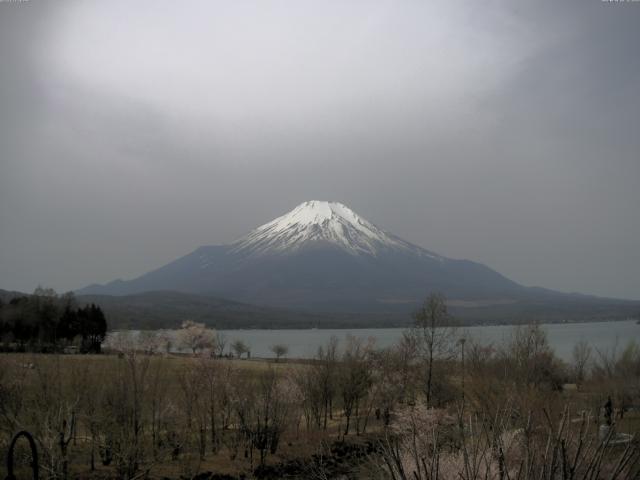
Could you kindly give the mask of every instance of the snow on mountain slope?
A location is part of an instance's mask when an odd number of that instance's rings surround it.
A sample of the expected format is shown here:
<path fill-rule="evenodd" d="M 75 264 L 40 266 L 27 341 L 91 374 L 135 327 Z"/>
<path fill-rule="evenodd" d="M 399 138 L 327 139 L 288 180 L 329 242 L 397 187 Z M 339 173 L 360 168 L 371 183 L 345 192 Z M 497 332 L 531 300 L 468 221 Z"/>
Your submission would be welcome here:
<path fill-rule="evenodd" d="M 231 249 L 233 253 L 256 255 L 293 253 L 304 247 L 320 243 L 336 246 L 353 255 L 368 255 L 377 256 L 381 250 L 400 250 L 439 259 L 443 258 L 437 255 L 413 245 L 387 233 L 358 215 L 348 207 L 338 202 L 316 201 L 308 201 L 299 205 L 289 212 L 255 229 L 232 244 Z"/>

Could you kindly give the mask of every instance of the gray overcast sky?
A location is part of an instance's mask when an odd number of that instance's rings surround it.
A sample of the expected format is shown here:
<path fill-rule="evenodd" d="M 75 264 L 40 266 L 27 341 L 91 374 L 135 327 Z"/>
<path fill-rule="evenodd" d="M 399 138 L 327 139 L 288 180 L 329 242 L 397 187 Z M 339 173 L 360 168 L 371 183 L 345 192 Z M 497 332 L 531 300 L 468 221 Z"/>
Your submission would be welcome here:
<path fill-rule="evenodd" d="M 0 3 L 0 288 L 31 291 L 38 283 L 63 291 L 92 283 L 137 276 L 206 244 L 226 243 L 308 199 L 338 200 L 386 230 L 443 255 L 480 261 L 523 284 L 640 300 L 640 2 L 615 3 L 596 0 L 516 2 L 358 0 L 98 1 L 33 1 Z"/>

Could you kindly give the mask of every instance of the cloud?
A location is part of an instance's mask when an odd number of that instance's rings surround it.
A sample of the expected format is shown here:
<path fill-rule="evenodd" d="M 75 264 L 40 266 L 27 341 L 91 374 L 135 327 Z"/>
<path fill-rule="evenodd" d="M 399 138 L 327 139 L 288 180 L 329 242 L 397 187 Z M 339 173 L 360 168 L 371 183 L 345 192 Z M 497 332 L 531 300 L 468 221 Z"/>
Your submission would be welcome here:
<path fill-rule="evenodd" d="M 0 3 L 0 53 L 4 67 L 0 72 L 0 226 L 0 287 L 31 290 L 38 282 L 62 289 L 143 273 L 200 245 L 226 242 L 310 198 L 341 200 L 380 226 L 441 254 L 483 261 L 521 283 L 638 299 L 638 255 L 632 241 L 640 235 L 637 180 L 640 176 L 638 123 L 640 58 L 637 54 L 639 11 L 634 5 L 574 2 L 503 3 L 354 1 L 138 2 L 71 1 Z"/>

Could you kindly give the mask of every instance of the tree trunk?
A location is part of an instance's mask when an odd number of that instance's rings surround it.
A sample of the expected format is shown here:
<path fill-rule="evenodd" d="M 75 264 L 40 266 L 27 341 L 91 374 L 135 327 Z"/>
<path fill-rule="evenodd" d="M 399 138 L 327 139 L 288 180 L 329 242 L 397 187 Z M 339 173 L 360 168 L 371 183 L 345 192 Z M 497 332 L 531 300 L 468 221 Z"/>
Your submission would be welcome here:
<path fill-rule="evenodd" d="M 323 430 L 327 431 L 328 416 L 329 404 L 329 400 L 327 399 L 325 399 L 324 404 L 324 419 Z"/>
<path fill-rule="evenodd" d="M 427 381 L 427 390 L 426 395 L 427 407 L 431 407 L 431 397 L 432 377 L 433 355 L 433 345 L 429 350 L 428 372 Z"/>

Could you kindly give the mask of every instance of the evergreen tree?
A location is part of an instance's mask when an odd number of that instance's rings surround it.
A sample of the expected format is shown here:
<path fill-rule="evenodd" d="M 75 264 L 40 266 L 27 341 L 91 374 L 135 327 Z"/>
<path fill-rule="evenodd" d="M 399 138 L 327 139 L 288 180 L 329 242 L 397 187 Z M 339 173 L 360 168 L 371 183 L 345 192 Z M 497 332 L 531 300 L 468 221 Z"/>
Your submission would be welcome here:
<path fill-rule="evenodd" d="M 39 287 L 33 295 L 12 298 L 8 303 L 0 303 L 0 338 L 11 343 L 16 342 L 20 350 L 27 348 L 36 351 L 50 351 L 60 349 L 65 343 L 79 336 L 82 340 L 81 351 L 85 353 L 93 352 L 99 353 L 107 331 L 107 323 L 104 313 L 98 305 L 92 304 L 78 309 L 74 296 L 71 292 L 59 297 L 53 290 Z"/>
<path fill-rule="evenodd" d="M 66 306 L 62 314 L 58 323 L 58 338 L 65 339 L 69 341 L 73 340 L 76 336 L 80 334 L 79 329 L 79 324 L 77 310 L 72 309 L 70 306 Z"/>

